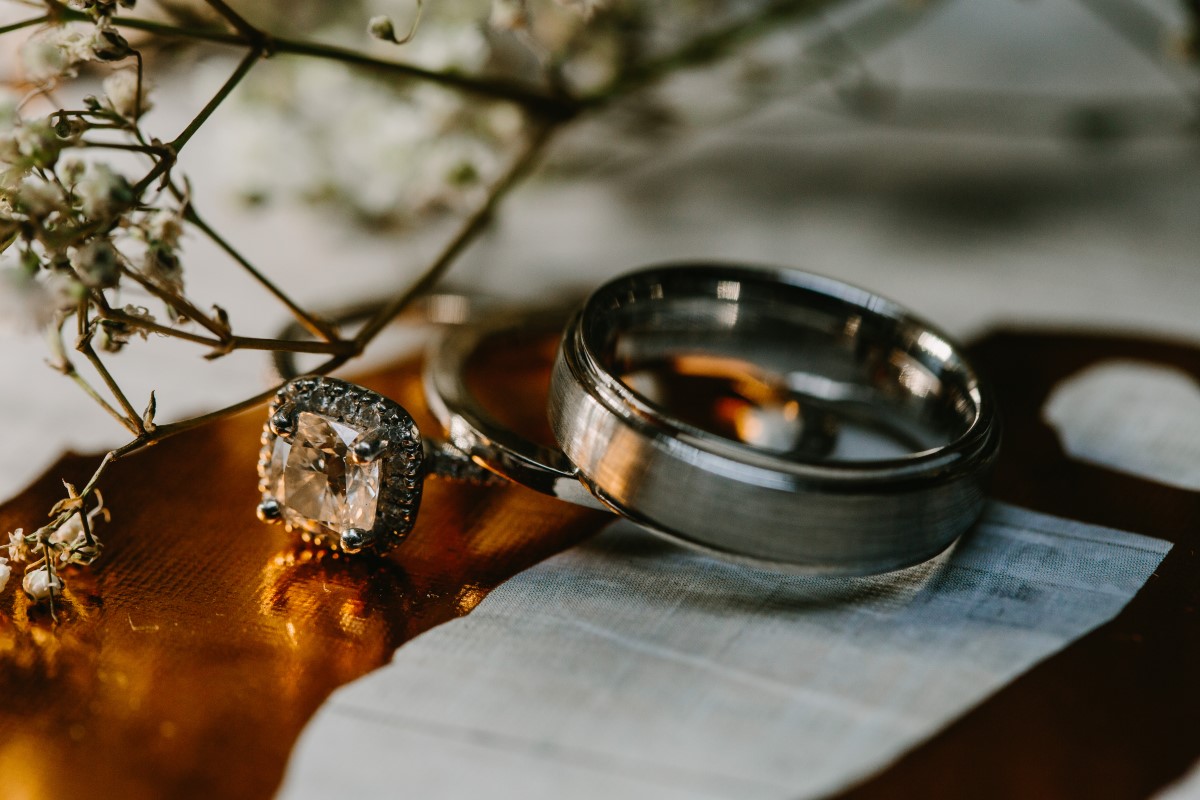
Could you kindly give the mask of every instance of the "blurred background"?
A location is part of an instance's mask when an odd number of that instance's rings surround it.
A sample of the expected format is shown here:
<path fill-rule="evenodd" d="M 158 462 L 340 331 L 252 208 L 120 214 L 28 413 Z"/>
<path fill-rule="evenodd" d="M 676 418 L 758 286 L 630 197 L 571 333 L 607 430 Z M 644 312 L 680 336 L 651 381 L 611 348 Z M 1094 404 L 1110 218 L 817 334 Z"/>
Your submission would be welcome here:
<path fill-rule="evenodd" d="M 591 287 L 609 276 L 653 261 L 718 258 L 804 268 L 855 283 L 896 299 L 967 340 L 1001 324 L 1146 332 L 1200 341 L 1200 75 L 1191 50 L 1196 20 L 1179 0 L 951 0 L 908 3 L 869 1 L 817 4 L 716 63 L 680 72 L 569 124 L 536 172 L 505 200 L 491 224 L 451 271 L 448 284 L 533 300 L 558 289 Z M 196 136 L 180 159 L 196 204 L 210 224 L 299 301 L 320 310 L 397 291 L 419 273 L 506 157 L 520 120 L 503 104 L 465 110 L 463 97 L 426 86 L 396 86 L 338 64 L 280 56 L 260 66 Z M 249 19 L 266 29 L 331 42 L 440 69 L 521 74 L 540 54 L 523 36 L 554 42 L 585 38 L 564 72 L 575 87 L 599 87 L 619 65 L 664 50 L 725 19 L 756 13 L 763 3 L 625 3 L 596 9 L 530 4 L 531 29 L 514 32 L 495 22 L 507 8 L 481 1 L 445 3 L 428 10 L 410 45 L 372 41 L 365 20 L 388 13 L 402 33 L 414 18 L 411 3 L 241 3 Z M 46 348 L 38 335 L 6 328 L 0 335 L 0 417 L 13 421 L 0 454 L 0 493 L 10 495 L 67 449 L 90 450 L 122 444 L 128 436 L 64 378 L 45 367 Z M 132 397 L 157 392 L 160 421 L 240 400 L 268 386 L 267 355 L 244 351 L 207 363 L 200 347 L 155 338 L 132 345 L 109 363 Z M 149 48 L 147 69 L 156 85 L 142 128 L 167 140 L 181 130 L 233 70 L 240 52 L 205 44 Z M 192 231 L 182 242 L 187 288 L 200 307 L 222 304 L 239 333 L 270 337 L 290 317 L 208 241 Z M 140 0 L 136 15 L 205 21 L 200 8 Z M 20 32 L 1 38 L 7 83 L 21 82 Z M 3 23 L 27 17 L 29 5 L 0 4 Z"/>

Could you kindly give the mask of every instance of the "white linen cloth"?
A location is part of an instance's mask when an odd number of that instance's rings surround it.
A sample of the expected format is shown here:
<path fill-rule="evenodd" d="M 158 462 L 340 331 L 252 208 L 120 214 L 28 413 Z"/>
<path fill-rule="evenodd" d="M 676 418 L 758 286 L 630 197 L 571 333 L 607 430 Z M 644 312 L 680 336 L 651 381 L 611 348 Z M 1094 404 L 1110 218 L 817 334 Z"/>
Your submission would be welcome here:
<path fill-rule="evenodd" d="M 288 800 L 333 797 L 597 798 L 798 798 L 835 790 L 872 772 L 1065 644 L 1113 617 L 1152 573 L 1171 546 L 1166 542 L 992 504 L 978 528 L 951 552 L 927 564 L 895 575 L 847 580 L 787 576 L 730 565 L 655 539 L 628 523 L 617 524 L 590 542 L 553 558 L 495 589 L 470 615 L 434 629 L 399 649 L 392 664 L 338 690 L 316 715 L 294 750 L 281 796 Z"/>

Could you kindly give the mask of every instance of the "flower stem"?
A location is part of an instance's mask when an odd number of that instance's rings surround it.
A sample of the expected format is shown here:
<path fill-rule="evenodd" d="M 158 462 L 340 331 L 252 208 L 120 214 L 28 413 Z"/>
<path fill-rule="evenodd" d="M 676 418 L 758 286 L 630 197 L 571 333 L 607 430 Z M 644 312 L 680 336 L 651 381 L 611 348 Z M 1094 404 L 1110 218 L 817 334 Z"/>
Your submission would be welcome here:
<path fill-rule="evenodd" d="M 193 119 L 188 125 L 169 145 L 176 153 L 180 151 L 262 57 L 263 53 L 262 49 L 258 47 L 252 47 L 244 56 L 232 74 L 198 114 Z"/>
<path fill-rule="evenodd" d="M 202 232 L 236 262 L 261 285 L 286 307 L 309 332 L 330 342 L 341 341 L 336 330 L 330 325 L 304 309 L 287 295 L 273 282 L 257 269 L 235 248 L 204 221 L 189 203 L 184 210 L 184 218 Z"/>
<path fill-rule="evenodd" d="M 93 347 L 91 339 L 94 334 L 94 328 L 90 328 L 81 338 L 76 347 L 91 363 L 123 410 L 127 419 L 131 422 L 136 433 L 142 433 L 145 429 L 140 416 L 131 404 L 123 391 Z"/>
<path fill-rule="evenodd" d="M 222 0 L 205 0 L 208 5 L 224 18 L 247 40 L 261 44 L 266 38 L 264 33 L 249 23 L 239 14 Z"/>
<path fill-rule="evenodd" d="M 777 0 L 763 9 L 720 29 L 698 35 L 666 55 L 646 61 L 620 74 L 607 86 L 583 98 L 581 102 L 590 107 L 603 105 L 618 97 L 632 93 L 678 70 L 712 63 L 748 41 L 800 17 L 814 16 L 843 0 Z"/>
<path fill-rule="evenodd" d="M 0 27 L 0 35 L 6 34 L 20 29 L 43 23 L 50 21 L 49 15 L 43 15 L 38 17 L 28 19 Z"/>
<path fill-rule="evenodd" d="M 523 150 L 506 172 L 492 187 L 487 198 L 463 223 L 458 231 L 435 260 L 417 280 L 383 307 L 358 333 L 354 340 L 359 350 L 365 347 L 384 327 L 416 298 L 430 289 L 451 265 L 458 256 L 490 220 L 499 201 L 512 189 L 534 164 L 547 145 L 557 127 L 557 123 L 547 122 L 536 125 Z"/>
<path fill-rule="evenodd" d="M 371 69 L 405 78 L 425 81 L 476 96 L 516 103 L 537 115 L 554 119 L 569 119 L 583 108 L 570 98 L 551 96 L 512 82 L 470 76 L 455 72 L 440 72 L 405 63 L 376 58 L 345 48 L 297 39 L 268 37 L 259 31 L 256 37 L 212 28 L 176 26 L 152 20 L 117 16 L 113 20 L 114 25 L 150 32 L 163 37 L 189 39 L 227 45 L 261 49 L 261 55 L 289 54 L 316 57 Z M 60 18 L 79 21 L 91 21 L 87 14 L 71 9 L 62 9 Z"/>

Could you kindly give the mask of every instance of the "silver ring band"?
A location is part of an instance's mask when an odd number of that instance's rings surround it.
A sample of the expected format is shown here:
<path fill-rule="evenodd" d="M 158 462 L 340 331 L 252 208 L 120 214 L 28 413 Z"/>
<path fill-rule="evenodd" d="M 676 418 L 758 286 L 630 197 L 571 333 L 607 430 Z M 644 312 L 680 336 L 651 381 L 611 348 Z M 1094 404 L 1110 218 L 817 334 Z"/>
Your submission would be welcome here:
<path fill-rule="evenodd" d="M 1000 431 L 992 394 L 948 337 L 894 303 L 838 281 L 798 271 L 701 264 L 647 269 L 618 278 L 597 289 L 567 327 L 553 372 L 548 415 L 558 443 L 589 489 L 614 510 L 657 532 L 726 558 L 792 571 L 844 575 L 881 573 L 928 560 L 953 543 L 977 518 L 983 507 L 985 482 L 998 454 Z M 826 409 L 855 430 L 882 430 L 916 452 L 865 460 L 809 459 L 717 435 L 689 423 L 632 388 L 624 378 L 648 364 L 675 363 L 698 354 L 740 362 L 769 377 L 812 407 Z"/>
<path fill-rule="evenodd" d="M 448 328 L 431 347 L 426 358 L 423 380 L 427 404 L 444 429 L 449 444 L 456 450 L 492 472 L 540 492 L 578 505 L 605 510 L 612 510 L 591 494 L 579 478 L 577 469 L 560 450 L 539 444 L 512 430 L 491 415 L 471 390 L 466 379 L 471 361 L 486 340 L 493 336 L 517 333 L 551 335 L 561 331 L 568 315 L 565 307 L 540 310 L 523 310 L 495 316 L 483 324 Z"/>

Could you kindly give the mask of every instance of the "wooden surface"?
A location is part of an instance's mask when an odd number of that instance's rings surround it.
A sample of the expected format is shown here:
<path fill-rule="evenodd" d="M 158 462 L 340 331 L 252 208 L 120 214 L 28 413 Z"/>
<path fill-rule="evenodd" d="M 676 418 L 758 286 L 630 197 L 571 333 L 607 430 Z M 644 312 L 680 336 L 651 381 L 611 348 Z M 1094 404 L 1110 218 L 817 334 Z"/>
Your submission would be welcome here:
<path fill-rule="evenodd" d="M 256 464 L 263 413 L 257 411 L 181 436 L 116 465 L 103 489 L 114 519 L 102 528 L 104 556 L 95 569 L 71 572 L 64 620 L 56 629 L 11 585 L 0 599 L 0 798 L 265 798 L 274 794 L 299 731 L 332 690 L 388 662 L 396 647 L 426 629 L 467 612 L 498 582 L 599 530 L 610 515 L 571 506 L 520 488 L 485 488 L 432 480 L 427 482 L 419 522 L 404 546 L 388 559 L 320 558 L 318 552 L 299 548 L 284 528 L 260 524 L 254 513 L 258 498 Z M 36 526 L 62 492 L 60 477 L 83 485 L 99 457 L 67 456 L 18 498 L 0 508 L 0 530 Z M 414 364 L 365 379 L 363 383 L 401 401 L 427 430 L 435 429 L 422 403 Z M 530 374 L 516 373 L 520 383 L 541 380 L 542 364 Z"/>
<path fill-rule="evenodd" d="M 386 662 L 394 649 L 419 632 L 470 611 L 489 590 L 512 574 L 594 533 L 607 519 L 516 488 L 479 488 L 430 480 L 416 531 L 398 552 L 387 560 L 333 559 L 298 548 L 282 528 L 262 526 L 254 517 L 259 412 L 186 434 L 116 466 L 105 490 L 115 518 L 104 530 L 105 556 L 97 568 L 72 574 L 65 621 L 55 629 L 11 587 L 0 599 L 0 798 L 98 797 L 269 797 L 278 785 L 291 747 L 309 717 L 334 688 Z M 1156 575 L 1119 617 L 1038 666 L 844 798 L 944 797 L 1146 797 L 1200 759 L 1200 569 L 1195 548 L 1200 496 L 1070 461 L 1040 419 L 1041 403 L 1057 380 L 1105 357 L 1135 358 L 1178 366 L 1200 379 L 1200 351 L 1185 345 L 1047 333 L 1009 333 L 989 337 L 974 349 L 999 390 L 1008 430 L 994 495 L 1034 509 L 1165 538 L 1177 544 Z M 517 381 L 494 392 L 496 415 L 545 437 L 539 406 L 549 346 L 540 346 L 536 360 L 505 361 L 500 353 L 477 379 L 480 390 L 494 389 L 506 369 Z M 60 477 L 82 484 L 97 460 L 69 455 L 17 498 L 0 508 L 0 530 L 35 526 L 61 492 Z M 407 364 L 364 381 L 403 402 L 426 425 L 414 364 Z"/>

